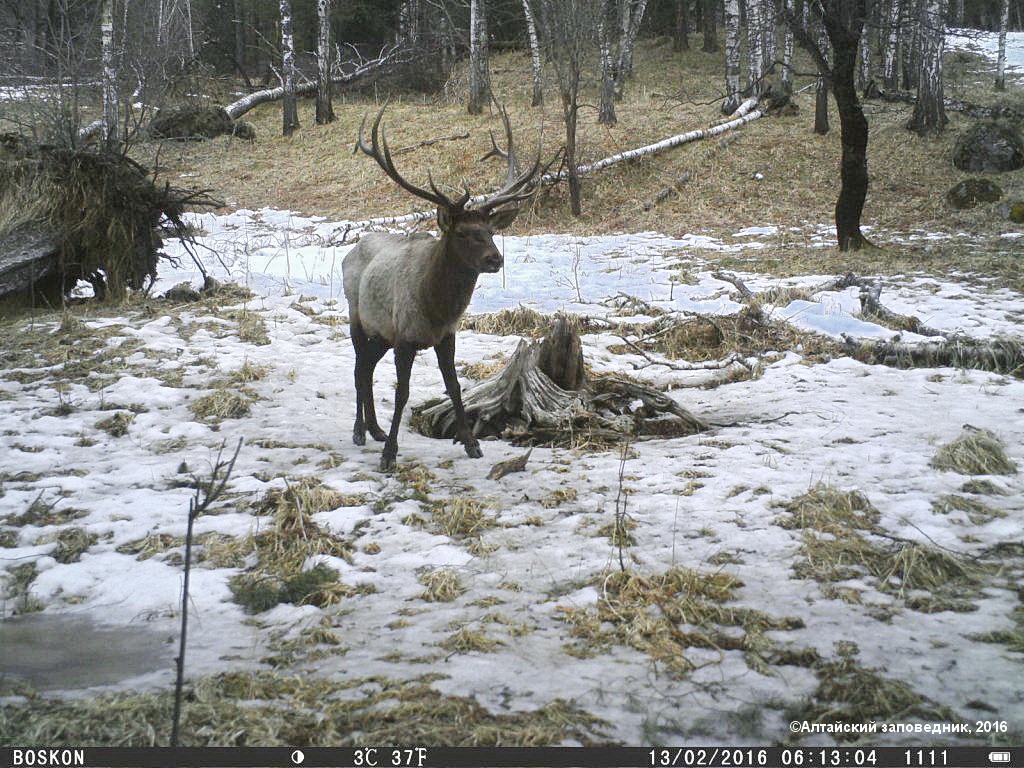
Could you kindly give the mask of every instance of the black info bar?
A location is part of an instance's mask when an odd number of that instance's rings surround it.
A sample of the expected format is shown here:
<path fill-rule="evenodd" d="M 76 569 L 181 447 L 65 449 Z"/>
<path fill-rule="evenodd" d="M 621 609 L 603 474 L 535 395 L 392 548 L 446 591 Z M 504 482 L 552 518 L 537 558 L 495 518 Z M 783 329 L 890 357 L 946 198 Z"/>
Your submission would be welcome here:
<path fill-rule="evenodd" d="M 845 766 L 928 768 L 935 766 L 970 768 L 987 766 L 1024 768 L 1024 747 L 718 747 L 570 747 L 558 748 L 508 747 L 486 748 L 371 747 L 359 748 L 286 747 L 130 748 L 93 747 L 77 748 L 0 748 L 0 767 L 79 766 L 86 768 L 172 768 L 177 767 L 214 768 L 295 766 L 345 768 L 510 768 L 514 767 L 531 768 L 663 768 L 835 768 Z"/>

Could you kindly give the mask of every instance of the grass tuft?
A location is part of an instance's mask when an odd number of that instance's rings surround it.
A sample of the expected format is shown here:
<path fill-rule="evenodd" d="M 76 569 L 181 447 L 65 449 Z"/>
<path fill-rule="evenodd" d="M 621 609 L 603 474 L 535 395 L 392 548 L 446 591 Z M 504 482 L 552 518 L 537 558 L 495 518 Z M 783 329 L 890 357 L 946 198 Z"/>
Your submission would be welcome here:
<path fill-rule="evenodd" d="M 452 602 L 465 592 L 466 588 L 462 584 L 457 572 L 451 568 L 438 568 L 422 573 L 419 577 L 419 583 L 425 587 L 425 591 L 419 597 L 428 602 Z"/>
<path fill-rule="evenodd" d="M 1017 472 L 1016 464 L 1007 457 L 1003 444 L 991 431 L 965 427 L 964 431 L 952 442 L 941 447 L 931 463 L 934 468 L 969 475 L 1011 475 Z"/>

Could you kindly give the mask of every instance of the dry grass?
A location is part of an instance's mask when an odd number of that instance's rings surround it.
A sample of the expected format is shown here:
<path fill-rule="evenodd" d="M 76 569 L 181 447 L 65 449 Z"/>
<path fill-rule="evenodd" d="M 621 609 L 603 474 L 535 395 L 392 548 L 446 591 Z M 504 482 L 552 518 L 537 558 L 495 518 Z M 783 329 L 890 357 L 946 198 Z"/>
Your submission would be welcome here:
<path fill-rule="evenodd" d="M 431 518 L 433 525 L 440 533 L 455 538 L 475 538 L 488 528 L 496 526 L 497 520 L 486 512 L 488 508 L 485 503 L 470 497 L 460 496 L 436 502 L 431 506 Z"/>
<path fill-rule="evenodd" d="M 934 468 L 969 475 L 1011 475 L 1017 472 L 1016 464 L 1007 457 L 1002 442 L 990 431 L 967 427 L 954 441 L 941 447 L 931 463 Z"/>
<path fill-rule="evenodd" d="M 451 568 L 438 568 L 422 573 L 419 577 L 419 582 L 425 587 L 425 591 L 420 595 L 421 599 L 430 602 L 452 602 L 467 590 L 462 584 L 457 571 Z"/>
<path fill-rule="evenodd" d="M 209 423 L 218 423 L 226 419 L 239 419 L 249 415 L 253 402 L 260 398 L 252 390 L 244 387 L 237 390 L 231 389 L 226 386 L 220 386 L 208 394 L 195 399 L 189 404 L 189 408 L 198 420 Z"/>
<path fill-rule="evenodd" d="M 943 610 L 970 611 L 977 608 L 967 599 L 977 593 L 983 567 L 963 556 L 933 546 L 887 536 L 878 524 L 880 515 L 863 495 L 855 491 L 842 491 L 820 483 L 806 494 L 785 505 L 790 514 L 777 523 L 788 529 L 802 529 L 801 559 L 794 568 L 798 576 L 827 583 L 870 578 L 878 590 L 902 599 L 911 609 L 928 612 Z M 842 596 L 834 587 L 828 586 L 829 593 Z M 846 599 L 859 603 L 860 597 L 848 595 Z"/>
<path fill-rule="evenodd" d="M 947 722 L 961 719 L 948 709 L 919 694 L 904 682 L 885 677 L 875 671 L 858 666 L 854 659 L 855 647 L 842 647 L 850 644 L 840 643 L 840 660 L 816 666 L 820 683 L 809 699 L 786 710 L 786 719 L 816 723 L 848 723 L 852 724 L 898 722 L 917 720 Z M 853 742 L 861 738 L 856 733 L 840 734 L 835 737 L 839 742 Z"/>
<path fill-rule="evenodd" d="M 183 712 L 181 746 L 290 746 L 353 746 L 370 743 L 409 746 L 433 744 L 468 746 L 547 746 L 568 740 L 588 745 L 595 743 L 603 723 L 572 704 L 557 699 L 529 712 L 493 714 L 470 697 L 446 696 L 431 687 L 432 677 L 400 682 L 383 677 L 336 680 L 262 671 L 225 673 L 191 682 Z M 126 746 L 155 746 L 168 743 L 174 695 L 169 691 L 153 694 L 122 693 L 69 701 L 33 697 L 15 704 L 0 705 L 0 745 L 12 745 L 11 736 L 18 733 L 17 746 L 73 746 L 85 743 Z"/>
<path fill-rule="evenodd" d="M 568 214 L 563 188 L 551 191 L 515 225 L 515 233 L 580 229 L 590 232 L 655 229 L 731 231 L 767 219 L 787 227 L 831 220 L 838 188 L 839 128 L 822 137 L 812 133 L 813 92 L 797 96 L 798 115 L 762 118 L 738 131 L 728 151 L 710 152 L 710 142 L 698 142 L 643 161 L 622 164 L 584 181 L 584 217 L 577 222 Z M 358 219 L 421 207 L 386 178 L 369 159 L 349 153 L 363 115 L 379 107 L 374 99 L 352 94 L 336 101 L 337 121 L 327 126 L 314 126 L 311 100 L 299 101 L 303 128 L 287 139 L 280 136 L 280 105 L 261 106 L 245 117 L 255 124 L 259 138 L 252 146 L 223 140 L 163 147 L 162 158 L 168 178 L 201 169 L 198 185 L 211 188 L 232 206 L 258 208 L 268 204 L 332 218 Z M 956 214 L 946 208 L 943 192 L 965 176 L 950 163 L 953 139 L 971 120 L 953 112 L 949 129 L 939 138 L 922 139 L 903 128 L 910 111 L 906 105 L 871 102 L 865 108 L 871 127 L 868 162 L 872 180 L 864 219 L 882 227 L 903 229 L 913 226 L 992 231 L 1000 226 L 989 205 Z M 610 129 L 597 125 L 594 112 L 582 112 L 579 139 L 582 161 L 589 161 L 719 120 L 714 98 L 720 95 L 721 54 L 710 55 L 696 50 L 675 54 L 653 41 L 640 41 L 636 59 L 637 74 L 617 108 L 619 123 Z M 501 135 L 499 115 L 468 116 L 463 105 L 438 98 L 398 96 L 392 100 L 386 119 L 395 148 L 454 132 L 469 132 L 470 138 L 455 145 L 443 142 L 400 156 L 398 166 L 414 182 L 425 183 L 428 168 L 438 181 L 456 187 L 469 178 L 474 191 L 499 184 L 501 163 L 478 164 L 475 160 L 489 149 L 489 130 Z M 498 54 L 492 63 L 495 92 L 509 108 L 520 147 L 531 147 L 543 129 L 546 151 L 562 143 L 560 107 L 551 83 L 544 108 L 529 108 L 529 58 L 524 52 Z M 681 191 L 645 212 L 642 205 L 687 170 L 695 176 Z M 1010 196 L 1024 191 L 1024 177 L 1005 173 L 1000 181 Z M 810 63 L 804 60 L 797 69 L 810 72 Z M 156 146 L 145 146 L 140 151 L 151 155 Z M 589 91 L 583 101 L 597 101 Z"/>
<path fill-rule="evenodd" d="M 791 630 L 804 626 L 799 619 L 775 619 L 762 612 L 729 604 L 741 582 L 724 571 L 704 572 L 674 566 L 662 575 L 646 575 L 631 571 L 607 573 L 596 584 L 602 595 L 596 609 L 559 608 L 562 617 L 571 627 L 570 634 L 575 640 L 564 649 L 573 656 L 586 657 L 598 655 L 611 644 L 628 645 L 646 654 L 674 676 L 684 676 L 698 667 L 684 652 L 691 647 L 721 652 L 727 650 L 742 651 L 750 668 L 764 671 L 772 663 L 787 663 L 782 658 L 792 658 L 792 653 L 780 657 L 774 642 L 764 634 L 768 630 Z"/>

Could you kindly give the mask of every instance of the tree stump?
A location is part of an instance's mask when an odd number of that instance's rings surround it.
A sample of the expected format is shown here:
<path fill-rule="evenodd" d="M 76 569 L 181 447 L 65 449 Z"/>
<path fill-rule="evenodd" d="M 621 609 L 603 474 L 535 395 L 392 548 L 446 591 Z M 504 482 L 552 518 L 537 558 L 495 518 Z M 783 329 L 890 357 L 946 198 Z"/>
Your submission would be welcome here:
<path fill-rule="evenodd" d="M 541 342 L 521 341 L 511 359 L 501 372 L 465 390 L 462 395 L 467 416 L 477 437 L 502 437 L 516 444 L 578 445 L 584 443 L 613 443 L 645 436 L 672 437 L 693 434 L 707 429 L 707 425 L 662 393 L 635 382 L 613 377 L 590 378 L 586 374 L 578 332 L 567 318 L 561 317 Z M 422 434 L 437 438 L 455 438 L 455 415 L 450 399 L 444 396 L 412 408 L 411 426 Z"/>

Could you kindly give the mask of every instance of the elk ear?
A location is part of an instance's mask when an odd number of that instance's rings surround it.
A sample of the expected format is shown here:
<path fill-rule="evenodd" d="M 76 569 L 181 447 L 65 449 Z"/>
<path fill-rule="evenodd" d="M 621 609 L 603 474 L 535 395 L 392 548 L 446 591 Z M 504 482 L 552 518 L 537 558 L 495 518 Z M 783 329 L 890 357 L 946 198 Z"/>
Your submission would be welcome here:
<path fill-rule="evenodd" d="M 449 210 L 445 207 L 439 206 L 437 210 L 437 214 L 436 216 L 439 229 L 442 233 L 447 233 L 451 227 L 452 221 Z"/>
<path fill-rule="evenodd" d="M 489 217 L 489 222 L 494 230 L 501 230 L 506 228 L 512 224 L 519 212 L 518 206 L 492 212 Z"/>

